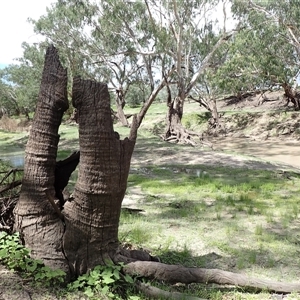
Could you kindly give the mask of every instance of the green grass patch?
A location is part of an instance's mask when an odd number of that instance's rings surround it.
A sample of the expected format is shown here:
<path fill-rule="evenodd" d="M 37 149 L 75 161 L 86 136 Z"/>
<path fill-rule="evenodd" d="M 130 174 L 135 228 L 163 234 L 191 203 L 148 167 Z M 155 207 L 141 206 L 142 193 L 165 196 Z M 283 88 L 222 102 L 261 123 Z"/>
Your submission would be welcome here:
<path fill-rule="evenodd" d="M 129 191 L 138 187 L 141 191 L 138 207 L 145 211 L 142 221 L 138 218 L 137 225 L 152 232 L 151 238 L 146 238 L 142 242 L 140 237 L 131 236 L 130 243 L 136 243 L 142 247 L 149 247 L 166 262 L 188 266 L 214 267 L 234 271 L 242 271 L 255 276 L 265 276 L 279 280 L 295 280 L 300 275 L 297 266 L 300 262 L 297 252 L 297 244 L 300 242 L 297 235 L 299 208 L 300 177 L 296 174 L 292 174 L 292 180 L 283 177 L 272 171 L 252 170 L 248 169 L 197 165 L 183 167 L 179 165 L 156 166 L 142 167 L 129 176 Z M 125 226 L 121 221 L 120 231 Z M 286 268 L 290 272 L 283 272 Z M 250 296 L 244 299 L 251 299 Z M 205 176 L 202 175 L 205 170 Z M 131 226 L 134 227 L 134 221 Z"/>

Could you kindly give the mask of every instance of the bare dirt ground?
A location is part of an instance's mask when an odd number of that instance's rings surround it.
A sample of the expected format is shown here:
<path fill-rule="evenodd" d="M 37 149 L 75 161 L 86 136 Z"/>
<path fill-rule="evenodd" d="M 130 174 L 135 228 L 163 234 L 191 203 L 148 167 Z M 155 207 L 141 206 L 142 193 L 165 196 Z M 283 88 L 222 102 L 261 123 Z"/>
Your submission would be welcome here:
<path fill-rule="evenodd" d="M 284 169 L 292 169 L 296 172 L 300 172 L 300 113 L 294 111 L 291 105 L 287 106 L 281 90 L 274 92 L 267 92 L 263 96 L 259 93 L 241 100 L 228 98 L 217 102 L 220 115 L 225 114 L 221 118 L 221 123 L 225 124 L 225 133 L 220 133 L 215 137 L 208 136 L 204 138 L 212 145 L 212 149 L 199 144 L 194 147 L 187 146 L 183 146 L 180 155 L 174 149 L 174 145 L 165 143 L 163 146 L 146 147 L 144 143 L 137 142 L 132 160 L 132 166 L 143 165 L 153 165 L 174 164 L 191 165 L 198 164 L 253 168 L 271 170 L 283 168 Z M 189 113 L 193 112 L 200 107 L 187 103 L 185 110 Z"/>
<path fill-rule="evenodd" d="M 280 153 L 276 152 L 277 143 L 276 139 L 268 141 L 254 143 L 250 140 L 248 147 L 243 146 L 245 142 L 248 145 L 248 141 L 243 140 L 239 141 L 228 138 L 228 140 L 218 139 L 214 139 L 214 146 L 216 150 L 205 150 L 200 147 L 182 147 L 184 149 L 180 155 L 169 146 L 163 147 L 154 151 L 151 149 L 146 149 L 138 144 L 132 158 L 131 166 L 164 165 L 181 165 L 185 166 L 200 165 L 211 165 L 236 167 L 256 169 L 273 170 L 279 169 L 292 170 L 296 172 L 300 172 L 300 147 L 294 142 L 287 142 L 280 146 Z M 225 150 L 232 153 L 225 153 Z M 292 143 L 293 147 L 288 145 Z"/>

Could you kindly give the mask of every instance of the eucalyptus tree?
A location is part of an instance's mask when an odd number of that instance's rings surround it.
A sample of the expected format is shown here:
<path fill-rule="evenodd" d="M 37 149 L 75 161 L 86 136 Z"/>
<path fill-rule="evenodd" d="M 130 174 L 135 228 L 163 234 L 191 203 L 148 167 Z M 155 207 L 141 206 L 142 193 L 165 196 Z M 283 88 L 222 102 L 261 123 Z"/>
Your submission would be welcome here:
<path fill-rule="evenodd" d="M 23 52 L 23 57 L 16 59 L 17 64 L 12 64 L 1 70 L 0 75 L 1 80 L 0 89 L 2 106 L 5 106 L 10 113 L 18 115 L 21 113 L 25 113 L 29 111 L 34 111 L 37 100 L 43 67 L 45 46 L 41 44 L 30 45 L 25 42 L 22 44 Z"/>
<path fill-rule="evenodd" d="M 171 89 L 168 88 L 169 93 L 168 102 L 167 125 L 165 135 L 165 139 L 169 141 L 192 143 L 191 134 L 181 124 L 185 99 L 192 94 L 198 93 L 200 87 L 204 85 L 201 83 L 206 69 L 212 64 L 215 54 L 222 44 L 231 36 L 232 32 L 226 30 L 226 22 L 219 24 L 217 18 L 222 16 L 221 3 L 225 7 L 230 2 L 197 0 L 198 1 L 147 1 L 148 5 L 152 5 L 152 21 L 160 34 L 159 37 L 160 48 L 163 49 L 167 57 L 167 64 L 175 66 L 175 71 L 168 80 L 168 85 L 172 84 L 176 86 L 176 94 L 171 96 Z"/>
<path fill-rule="evenodd" d="M 285 1 L 265 1 L 267 2 L 256 1 L 259 5 L 251 1 L 235 1 L 233 8 L 236 17 L 240 19 L 243 25 L 241 29 L 232 40 L 228 47 L 225 61 L 212 78 L 213 84 L 226 93 L 233 93 L 240 97 L 247 91 L 263 90 L 264 91 L 275 86 L 281 86 L 291 88 L 294 83 L 299 71 L 299 56 L 296 35 L 299 21 L 295 17 L 300 11 L 299 7 L 291 0 L 291 6 Z"/>
<path fill-rule="evenodd" d="M 43 33 L 47 39 L 57 45 L 58 51 L 52 46 L 47 50 L 38 103 L 26 150 L 24 174 L 20 198 L 14 212 L 16 217 L 15 228 L 21 232 L 21 237 L 32 251 L 33 256 L 42 259 L 48 265 L 64 269 L 71 276 L 77 276 L 90 270 L 98 264 L 105 264 L 108 260 L 127 263 L 124 272 L 139 274 L 170 282 L 214 282 L 247 285 L 254 282 L 259 288 L 284 289 L 272 282 L 261 281 L 216 270 L 181 268 L 177 266 L 169 266 L 156 261 L 148 254 L 121 248 L 118 238 L 118 229 L 121 206 L 126 189 L 131 157 L 137 136 L 137 131 L 149 107 L 161 89 L 174 83 L 177 89 L 175 98 L 169 100 L 170 115 L 178 115 L 171 124 L 180 124 L 185 98 L 195 86 L 218 48 L 225 42 L 229 35 L 223 30 L 223 34 L 199 50 L 194 49 L 194 43 L 189 43 L 190 34 L 184 35 L 188 23 L 185 19 L 203 11 L 207 14 L 211 1 L 189 1 L 193 11 L 183 11 L 183 1 L 161 1 L 161 2 L 121 1 L 114 0 L 93 2 L 74 0 L 66 1 L 60 0 L 57 5 L 48 10 L 48 15 L 35 23 L 36 29 Z M 79 176 L 75 186 L 74 197 L 66 201 L 62 211 L 58 210 L 55 197 L 55 166 L 59 140 L 58 129 L 64 113 L 68 108 L 67 82 L 69 77 L 58 56 L 58 52 L 72 77 L 72 103 L 78 110 L 80 155 Z M 129 78 L 133 82 L 141 82 L 150 86 L 150 93 L 140 111 L 133 119 L 128 138 L 122 140 L 114 130 L 110 110 L 110 101 L 107 85 L 93 80 L 83 80 L 78 75 L 94 79 L 104 80 L 106 75 L 113 76 L 114 72 L 107 67 L 111 61 L 116 68 L 116 72 L 130 74 L 132 61 L 139 69 Z M 285 287 L 285 290 L 300 290 L 299 286 Z M 202 55 L 201 59 L 193 58 L 192 53 Z M 190 31 L 194 32 L 202 24 L 199 19 L 198 25 Z M 201 33 L 207 37 L 206 29 Z M 189 66 L 194 71 L 186 71 Z M 197 46 L 202 46 L 199 39 Z M 99 17 L 103 23 L 100 27 Z M 138 260 L 149 260 L 142 263 Z M 117 67 L 124 63 L 123 68 Z"/>
<path fill-rule="evenodd" d="M 136 1 L 82 1 L 78 0 L 66 1 L 61 0 L 54 4 L 47 14 L 39 20 L 34 22 L 36 31 L 45 35 L 60 51 L 60 55 L 66 58 L 67 66 L 72 69 L 71 74 L 79 74 L 108 82 L 115 90 L 119 114 L 121 118 L 121 109 L 125 102 L 126 94 L 132 84 L 142 87 L 146 85 L 150 87 L 148 95 L 137 119 L 140 124 L 146 112 L 158 93 L 166 83 L 176 86 L 177 91 L 175 96 L 170 96 L 167 102 L 168 106 L 167 126 L 165 136 L 165 140 L 172 140 L 190 142 L 190 137 L 181 124 L 181 120 L 183 112 L 184 100 L 191 92 L 197 83 L 201 75 L 211 62 L 215 52 L 229 37 L 231 33 L 226 32 L 225 26 L 216 26 L 220 3 L 228 6 L 229 1 L 209 1 L 205 0 L 175 1 L 156 1 L 152 0 Z M 123 115 L 123 123 L 126 123 Z"/>
<path fill-rule="evenodd" d="M 288 55 L 291 53 L 285 53 L 285 55 L 282 59 L 283 63 L 287 63 L 287 69 L 290 63 L 292 63 L 294 67 L 291 71 L 294 76 L 287 78 L 284 82 L 280 81 L 279 83 L 283 88 L 285 92 L 285 95 L 288 101 L 292 101 L 296 110 L 300 110 L 300 95 L 295 88 L 298 75 L 299 77 L 300 55 L 300 41 L 299 43 L 300 35 L 300 23 L 299 19 L 300 13 L 299 2 L 294 0 L 288 1 L 281 0 L 274 3 L 266 3 L 262 5 L 257 1 L 250 1 L 249 3 L 251 11 L 262 13 L 269 22 L 284 30 L 283 37 L 284 35 L 285 39 L 282 46 L 292 46 L 293 48 L 292 55 Z M 294 87 L 293 85 L 294 80 Z"/>
<path fill-rule="evenodd" d="M 17 98 L 14 87 L 10 84 L 6 82 L 5 81 L 5 76 L 4 74 L 5 70 L 0 70 L 0 79 L 1 77 L 0 84 L 0 119 L 4 114 L 7 115 L 11 115 L 18 114 L 20 113 L 20 109 L 18 103 Z"/>
<path fill-rule="evenodd" d="M 157 63 L 160 58 L 155 50 L 155 39 L 148 16 L 149 12 L 144 2 L 138 1 L 131 2 L 118 0 L 110 1 L 87 1 L 73 0 L 71 1 L 59 1 L 50 8 L 45 16 L 41 17 L 38 21 L 30 20 L 34 23 L 36 32 L 44 35 L 49 43 L 53 44 L 59 49 L 64 65 L 68 67 L 70 76 L 79 75 L 101 81 L 108 82 L 110 87 L 116 92 L 116 96 L 119 116 L 126 123 L 121 114 L 127 92 L 132 84 L 142 87 L 146 85 L 150 87 L 145 103 L 138 117 L 139 125 L 146 112 L 158 93 L 164 86 L 165 78 L 161 75 L 168 72 L 161 63 Z"/>

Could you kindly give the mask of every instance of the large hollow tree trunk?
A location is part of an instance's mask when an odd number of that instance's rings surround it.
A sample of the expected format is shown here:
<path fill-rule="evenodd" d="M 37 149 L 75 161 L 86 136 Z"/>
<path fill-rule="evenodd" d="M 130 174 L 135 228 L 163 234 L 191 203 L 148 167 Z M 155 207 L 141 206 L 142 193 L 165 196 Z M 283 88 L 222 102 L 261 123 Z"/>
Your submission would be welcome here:
<path fill-rule="evenodd" d="M 78 112 L 80 155 L 79 173 L 74 193 L 74 200 L 65 204 L 64 210 L 66 229 L 64 236 L 64 252 L 69 262 L 71 274 L 75 276 L 83 273 L 97 265 L 102 264 L 108 259 L 113 259 L 119 246 L 118 237 L 118 230 L 121 205 L 126 189 L 131 157 L 135 143 L 135 139 L 120 140 L 118 135 L 113 129 L 113 124 L 110 111 L 110 100 L 107 85 L 90 81 L 85 81 L 75 77 L 73 85 L 73 105 L 77 108 Z"/>
<path fill-rule="evenodd" d="M 25 153 L 25 159 L 24 174 L 20 196 L 19 200 L 14 210 L 15 218 L 15 230 L 19 231 L 26 247 L 31 248 L 31 255 L 35 258 L 43 259 L 44 263 L 53 268 L 59 268 L 66 271 L 68 265 L 62 250 L 62 238 L 64 231 L 64 225 L 51 205 L 46 195 L 50 195 L 53 199 L 55 194 L 54 185 L 54 176 L 58 142 L 59 142 L 58 128 L 61 122 L 64 111 L 68 109 L 67 90 L 67 71 L 61 66 L 56 49 L 53 47 L 49 47 L 46 54 L 41 86 L 36 110 Z"/>

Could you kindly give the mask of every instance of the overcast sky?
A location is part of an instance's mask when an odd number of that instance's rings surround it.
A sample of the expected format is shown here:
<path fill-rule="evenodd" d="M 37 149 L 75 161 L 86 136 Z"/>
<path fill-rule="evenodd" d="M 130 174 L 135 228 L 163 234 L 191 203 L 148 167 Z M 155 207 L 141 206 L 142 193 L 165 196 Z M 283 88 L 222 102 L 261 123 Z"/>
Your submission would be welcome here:
<path fill-rule="evenodd" d="M 21 46 L 24 41 L 31 43 L 42 40 L 34 34 L 32 24 L 27 22 L 27 18 L 38 19 L 42 15 L 46 13 L 46 7 L 57 0 L 0 0 L 0 10 L 1 14 L 0 19 L 0 68 L 8 64 L 14 63 L 14 58 L 22 57 L 23 52 Z"/>

